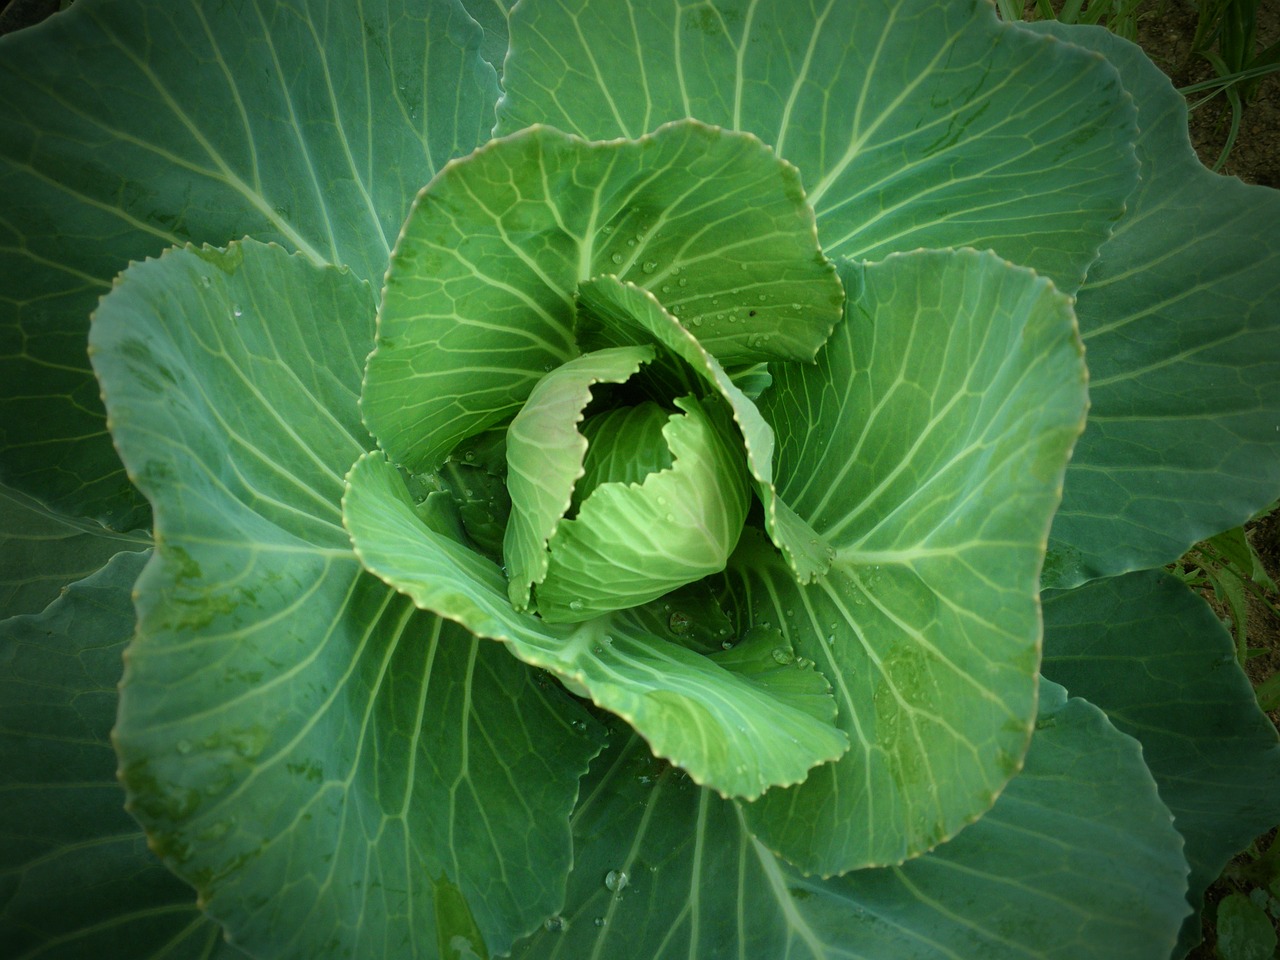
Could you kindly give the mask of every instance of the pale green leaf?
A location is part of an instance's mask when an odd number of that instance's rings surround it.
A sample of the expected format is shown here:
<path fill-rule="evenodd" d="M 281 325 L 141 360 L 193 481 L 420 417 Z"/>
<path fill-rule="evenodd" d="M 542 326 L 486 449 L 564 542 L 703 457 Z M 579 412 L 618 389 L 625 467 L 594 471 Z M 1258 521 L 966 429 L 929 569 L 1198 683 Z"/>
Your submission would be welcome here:
<path fill-rule="evenodd" d="M 346 271 L 318 267 L 282 249 L 245 240 L 227 252 L 183 248 L 129 269 L 95 315 L 91 344 L 122 459 L 155 506 L 157 551 L 137 585 L 138 635 L 130 647 L 115 736 L 130 806 L 167 865 L 197 888 L 208 910 L 249 953 L 299 959 L 407 953 L 434 958 L 439 944 L 481 933 L 475 952 L 501 953 L 559 903 L 570 858 L 566 819 L 587 761 L 599 747 L 598 732 L 574 703 L 500 648 L 415 607 L 360 567 L 341 523 L 342 476 L 369 440 L 358 421 L 357 392 L 374 313 L 369 287 Z"/>
<path fill-rule="evenodd" d="M 550 562 L 545 580 L 538 586 L 538 609 L 545 619 L 562 622 L 584 620 L 593 615 L 637 606 L 723 570 L 740 537 L 750 500 L 742 448 L 727 409 L 714 396 L 703 403 L 691 395 L 674 401 L 682 413 L 672 414 L 662 432 L 673 459 L 672 467 L 649 475 L 639 484 L 616 482 L 602 485 L 587 495 L 576 517 L 561 522 L 550 544 Z"/>
<path fill-rule="evenodd" d="M 841 727 L 854 745 L 839 762 L 815 770 L 799 788 L 771 792 L 745 814 L 764 840 L 807 870 L 828 874 L 871 864 L 893 863 L 933 847 L 985 811 L 1021 762 L 1034 716 L 1040 633 L 1038 583 L 1046 536 L 1070 450 L 1085 420 L 1085 372 L 1069 300 L 1042 278 L 988 254 L 962 251 L 894 255 L 882 263 L 842 269 L 850 297 L 845 316 L 815 366 L 780 366 L 760 408 L 777 434 L 779 494 L 837 550 L 827 577 L 800 587 L 783 564 L 751 542 L 730 567 L 728 582 L 745 623 L 775 625 L 833 682 Z"/>
<path fill-rule="evenodd" d="M 1067 592 L 1050 591 L 1045 598 L 1045 674 L 1104 709 L 1116 727 L 1141 741 L 1144 757 L 1186 843 L 1186 855 L 1192 868 L 1188 898 L 1195 912 L 1184 925 L 1180 941 L 1182 954 L 1200 942 L 1204 892 L 1233 856 L 1280 821 L 1280 742 L 1273 724 L 1259 709 L 1251 684 L 1236 662 L 1233 641 L 1210 607 L 1175 578 L 1161 572 L 1150 571 L 1097 581 Z"/>
<path fill-rule="evenodd" d="M 551 624 L 513 609 L 508 600 L 506 580 L 498 566 L 461 543 L 454 523 L 435 497 L 415 505 L 395 468 L 378 453 L 360 459 L 350 473 L 343 515 L 364 566 L 411 597 L 418 606 L 458 621 L 475 634 L 503 641 L 525 662 L 551 671 L 602 707 L 622 717 L 647 739 L 653 752 L 688 770 L 692 777 L 725 795 L 755 797 L 771 784 L 799 782 L 813 765 L 838 757 L 847 747 L 846 737 L 830 725 L 830 700 L 825 717 L 815 717 L 812 707 L 815 688 L 826 698 L 827 683 L 813 671 L 800 689 L 780 679 L 719 664 L 654 631 L 652 611 L 621 612 L 574 624 Z"/>
<path fill-rule="evenodd" d="M 1055 522 L 1045 586 L 1069 587 L 1089 579 L 1171 563 L 1196 541 L 1241 524 L 1280 491 L 1280 194 L 1215 174 L 1202 167 L 1189 142 L 1185 100 L 1137 47 L 1100 28 L 1068 28 L 1046 23 L 1035 27 L 1101 53 L 1117 67 L 1139 107 L 1141 182 L 1114 237 L 1105 245 L 1076 306 L 1088 355 L 1091 405 L 1088 425 L 1068 471 L 1063 503 Z"/>
<path fill-rule="evenodd" d="M 600 337 L 604 342 L 656 342 L 688 366 L 728 404 L 741 437 L 751 475 L 764 510 L 765 527 L 774 543 L 783 551 L 798 578 L 807 583 L 826 571 L 834 555 L 830 547 L 778 497 L 773 478 L 774 433 L 755 405 L 697 336 L 701 321 L 694 317 L 691 330 L 685 328 L 650 292 L 606 274 L 580 285 L 578 324 L 580 344 Z M 759 334 L 761 342 L 768 343 L 770 334 Z"/>
<path fill-rule="evenodd" d="M 0 618 L 40 612 L 70 583 L 87 576 L 121 550 L 139 550 L 149 545 L 150 537 L 144 530 L 121 535 L 93 521 L 61 516 L 15 490 L 0 486 Z"/>
<path fill-rule="evenodd" d="M 487 140 L 498 91 L 493 71 L 480 57 L 481 31 L 456 0 L 392 0 L 207 3 L 140 0 L 133 2 L 80 3 L 31 30 L 0 38 L 0 195 L 6 199 L 0 231 L 0 443 L 2 480 L 42 499 L 60 511 L 97 518 L 122 531 L 146 524 L 146 505 L 128 483 L 112 448 L 84 348 L 89 312 L 127 264 L 183 242 L 223 244 L 246 235 L 283 244 L 311 260 L 349 266 L 362 279 L 378 281 L 414 192 L 448 161 Z"/>
<path fill-rule="evenodd" d="M 600 383 L 623 383 L 655 356 L 651 347 L 619 347 L 588 353 L 563 364 L 542 378 L 510 425 L 507 436 L 508 488 L 513 506 L 504 541 L 504 557 L 508 571 L 510 601 L 520 610 L 530 609 L 530 585 L 544 582 L 550 559 L 547 547 L 571 504 L 575 484 L 582 475 L 588 441 L 577 429 L 591 397 L 591 386 Z"/>
<path fill-rule="evenodd" d="M 11 960 L 172 960 L 189 957 L 228 960 L 245 956 L 224 942 L 219 927 L 198 910 L 193 890 L 168 872 L 148 849 L 142 830 L 124 810 L 124 793 L 116 780 L 116 758 L 110 739 L 122 666 L 121 655 L 135 628 L 130 590 L 146 559 L 146 553 L 119 553 L 94 575 L 73 585 L 40 615 L 16 617 L 0 622 L 0 794 L 4 797 L 5 822 L 0 848 L 0 953 Z"/>
<path fill-rule="evenodd" d="M 395 462 L 415 471 L 432 470 L 461 439 L 513 416 L 543 374 L 578 354 L 573 335 L 574 296 L 578 283 L 607 272 L 651 291 L 725 363 L 782 358 L 811 359 L 838 317 L 841 292 L 833 269 L 817 247 L 812 212 L 806 204 L 793 167 L 778 160 L 755 138 L 689 122 L 669 125 L 635 142 L 590 143 L 541 126 L 495 141 L 444 171 L 418 196 L 392 257 L 379 314 L 377 350 L 371 357 L 362 401 L 367 425 Z"/>
<path fill-rule="evenodd" d="M 1134 111 L 1113 68 L 1096 55 L 998 22 L 993 4 L 979 0 L 821 0 L 805 4 L 779 0 L 549 0 L 522 4 L 513 10 L 498 133 L 542 122 L 587 138 L 634 137 L 682 116 L 754 134 L 800 170 L 827 254 L 878 259 L 897 251 L 962 246 L 985 248 L 1046 274 L 1069 293 L 1078 287 L 1137 179 L 1133 155 Z"/>
<path fill-rule="evenodd" d="M 751 835 L 739 804 L 722 801 L 649 755 L 642 742 L 615 733 L 611 747 L 594 762 L 573 817 L 576 857 L 565 910 L 514 954 L 522 960 L 705 960 L 724 958 L 810 960 L 1166 960 L 1186 907 L 1180 898 L 1186 867 L 1177 837 L 1134 742 L 1111 728 L 1102 712 L 1048 684 L 1040 710 L 1041 724 L 1024 768 L 985 817 L 938 850 L 900 866 L 863 870 L 827 880 L 804 876 Z"/>

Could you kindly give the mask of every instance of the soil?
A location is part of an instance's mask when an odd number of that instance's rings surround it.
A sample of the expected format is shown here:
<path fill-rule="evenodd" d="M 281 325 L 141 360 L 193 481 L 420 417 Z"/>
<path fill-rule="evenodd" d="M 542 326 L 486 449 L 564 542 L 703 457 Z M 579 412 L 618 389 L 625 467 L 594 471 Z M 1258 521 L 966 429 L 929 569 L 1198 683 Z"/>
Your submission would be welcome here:
<path fill-rule="evenodd" d="M 1270 73 L 1259 82 L 1244 110 L 1236 142 L 1220 172 L 1238 177 L 1246 182 L 1280 188 L 1280 73 Z M 1216 73 L 1209 61 L 1191 53 L 1197 23 L 1198 6 L 1185 0 L 1165 0 L 1152 6 L 1147 16 L 1139 21 L 1138 41 L 1153 61 L 1171 77 L 1175 85 L 1181 87 L 1213 78 Z M 1210 167 L 1216 162 L 1228 138 L 1231 116 L 1230 104 L 1225 96 L 1219 96 L 1193 110 L 1190 120 L 1192 140 L 1202 160 Z M 1280 39 L 1280 4 L 1271 0 L 1260 0 L 1257 11 L 1257 49 L 1263 49 Z M 1191 95 L 1192 103 L 1204 95 Z"/>

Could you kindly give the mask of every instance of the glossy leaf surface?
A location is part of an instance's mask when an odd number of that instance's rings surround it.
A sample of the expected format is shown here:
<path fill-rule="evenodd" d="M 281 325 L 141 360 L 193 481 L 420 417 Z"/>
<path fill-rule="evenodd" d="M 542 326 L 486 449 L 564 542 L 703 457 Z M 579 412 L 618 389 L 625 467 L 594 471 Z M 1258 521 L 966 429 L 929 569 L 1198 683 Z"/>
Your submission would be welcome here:
<path fill-rule="evenodd" d="M 779 367 L 760 408 L 778 436 L 778 493 L 836 549 L 830 572 L 813 586 L 799 586 L 782 563 L 750 543 L 729 569 L 728 584 L 743 622 L 779 628 L 833 683 L 841 726 L 854 746 L 838 763 L 821 767 L 796 789 L 772 792 L 746 814 L 765 841 L 808 870 L 826 875 L 872 864 L 894 863 L 932 847 L 984 812 L 1021 763 L 1033 720 L 1041 627 L 1037 593 L 1046 537 L 1071 447 L 1084 422 L 1085 373 L 1069 301 L 1045 280 L 984 253 L 919 252 L 842 270 L 850 296 L 844 321 L 814 366 Z"/>
<path fill-rule="evenodd" d="M 372 336 L 373 306 L 368 286 L 345 271 L 318 267 L 277 247 L 247 241 L 227 251 L 181 249 L 130 269 L 96 315 L 91 345 L 123 460 L 156 507 L 156 552 L 138 584 L 138 636 L 131 646 L 115 736 L 131 810 L 142 820 L 164 862 L 197 888 L 206 907 L 248 952 L 302 958 L 360 952 L 433 954 L 440 937 L 483 938 L 472 949 L 497 953 L 535 926 L 560 900 L 570 857 L 566 819 L 587 761 L 599 748 L 598 731 L 578 707 L 497 646 L 424 613 L 360 568 L 341 525 L 342 475 L 366 444 L 356 403 L 365 346 Z"/>
<path fill-rule="evenodd" d="M 1186 869 L 1177 835 L 1143 765 L 1138 745 L 1112 728 L 1101 712 L 1082 700 L 1066 701 L 1060 688 L 1047 684 L 1028 763 L 987 816 L 941 848 L 906 864 L 824 880 L 805 876 L 769 851 L 749 830 L 742 805 L 720 800 L 651 758 L 641 744 L 615 733 L 613 746 L 594 762 L 573 821 L 578 852 L 566 909 L 515 956 L 540 960 L 614 957 L 650 960 L 767 957 L 782 960 L 936 960 L 983 956 L 998 960 L 1164 960 L 1186 908 L 1180 896 Z"/>

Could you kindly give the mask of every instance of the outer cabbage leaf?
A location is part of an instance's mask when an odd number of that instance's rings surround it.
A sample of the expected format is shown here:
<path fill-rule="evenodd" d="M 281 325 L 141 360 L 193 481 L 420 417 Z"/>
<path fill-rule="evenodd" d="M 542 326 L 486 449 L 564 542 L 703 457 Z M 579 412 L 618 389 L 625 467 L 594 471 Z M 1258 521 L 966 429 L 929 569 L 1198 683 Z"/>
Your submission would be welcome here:
<path fill-rule="evenodd" d="M 370 357 L 362 401 L 366 425 L 395 462 L 413 471 L 432 470 L 461 439 L 513 417 L 542 375 L 578 354 L 573 335 L 574 295 L 579 283 L 601 273 L 615 274 L 654 292 L 684 323 L 699 324 L 698 338 L 723 361 L 812 358 L 840 315 L 841 291 L 833 268 L 818 248 L 811 212 L 794 171 L 749 134 L 732 135 L 691 121 L 672 124 L 633 142 L 590 143 L 540 126 L 494 142 L 449 167 L 419 194 L 394 251 L 379 312 L 376 350 Z"/>
<path fill-rule="evenodd" d="M 830 0 L 801 4 L 780 0 L 546 0 L 515 8 L 497 132 L 506 133 L 541 122 L 592 139 L 638 135 L 675 118 L 690 117 L 757 136 L 800 169 L 826 254 L 875 259 L 916 248 L 989 247 L 1012 261 L 1050 276 L 1064 291 L 1075 292 L 1136 182 L 1134 110 L 1113 68 L 1094 54 L 999 23 L 992 5 L 981 0 Z"/>
<path fill-rule="evenodd" d="M 1078 298 L 1077 311 L 1089 358 L 1091 408 L 1088 426 L 1068 472 L 1063 503 L 1055 521 L 1045 586 L 1070 587 L 1085 580 L 1172 562 L 1197 540 L 1241 524 L 1276 497 L 1280 478 L 1280 193 L 1212 173 L 1202 166 L 1189 143 L 1185 100 L 1139 48 L 1103 29 L 1045 24 L 1035 26 L 1102 53 L 1117 67 L 1139 106 L 1141 182 L 1115 235 L 1105 246 Z"/>
<path fill-rule="evenodd" d="M 762 840 L 804 869 L 826 875 L 864 866 L 899 862 L 941 843 L 986 810 L 1020 765 L 1034 719 L 1041 630 L 1037 580 L 1068 454 L 1085 421 L 1085 371 L 1069 300 L 1043 278 L 986 254 L 960 251 L 896 255 L 876 264 L 841 269 L 849 297 L 844 320 L 814 366 L 780 366 L 760 408 L 778 436 L 778 491 L 837 551 L 830 572 L 813 586 L 799 586 L 781 560 L 749 542 L 728 569 L 729 588 L 743 622 L 779 628 L 833 682 L 840 725 L 854 745 L 839 762 L 816 769 L 799 787 L 772 791 L 744 813 Z"/>
<path fill-rule="evenodd" d="M 1191 873 L 1188 899 L 1194 911 L 1184 924 L 1179 943 L 1179 957 L 1200 942 L 1203 894 L 1233 856 L 1280 820 L 1280 742 L 1274 724 L 1260 711 L 1251 685 L 1236 661 L 1232 640 L 1207 604 L 1174 578 L 1161 572 L 1149 571 L 1098 581 L 1068 592 L 1051 591 L 1045 596 L 1045 674 L 1099 705 L 1119 729 L 1141 741 L 1144 758 L 1185 842 Z"/>
<path fill-rule="evenodd" d="M 130 262 L 185 242 L 222 244 L 246 234 L 303 252 L 312 262 L 348 265 L 361 279 L 379 279 L 414 192 L 444 164 L 487 139 L 498 91 L 493 71 L 478 55 L 482 33 L 456 0 L 300 0 L 223 4 L 140 0 L 79 4 L 33 29 L 0 38 L 0 192 L 6 207 L 0 230 L 0 339 L 0 478 L 62 511 L 97 518 L 122 531 L 146 524 L 145 502 L 128 484 L 104 427 L 97 387 L 83 353 L 88 315 L 115 275 Z"/>
<path fill-rule="evenodd" d="M 154 960 L 190 956 L 231 960 L 244 955 L 223 942 L 220 928 L 199 911 L 192 889 L 170 874 L 151 854 L 142 831 L 123 809 L 124 795 L 114 776 L 117 762 L 110 740 L 122 667 L 121 654 L 135 627 L 130 590 L 147 557 L 144 553 L 118 553 L 96 574 L 71 586 L 40 615 L 13 617 L 0 624 L 0 786 L 5 798 L 6 828 L 0 846 L 0 879 L 4 892 L 0 915 L 0 952 L 14 960 L 80 960 L 88 955 L 103 960 Z"/>
<path fill-rule="evenodd" d="M 480 47 L 481 55 L 494 67 L 500 79 L 508 44 L 508 14 L 515 0 L 462 0 L 462 4 L 469 14 L 480 24 L 484 31 L 484 37 Z"/>
<path fill-rule="evenodd" d="M 610 957 L 616 960 L 707 960 L 726 956 L 782 960 L 952 960 L 982 957 L 992 960 L 1166 960 L 1186 907 L 1180 896 L 1186 869 L 1179 843 L 1134 741 L 1116 731 L 1098 709 L 1046 683 L 1037 733 L 1025 766 L 989 813 L 953 841 L 904 865 L 856 872 L 826 881 L 804 876 L 752 836 L 741 806 L 720 800 L 649 756 L 642 743 L 615 735 L 611 747 L 594 762 L 573 819 L 577 854 L 566 909 L 514 955 L 542 960 Z"/>
<path fill-rule="evenodd" d="M 837 757 L 849 747 L 845 735 L 832 726 L 833 707 L 826 679 L 796 663 L 789 644 L 780 639 L 781 659 L 768 672 L 758 670 L 764 656 L 719 663 L 655 632 L 650 610 L 622 611 L 574 624 L 552 624 L 514 609 L 507 598 L 507 581 L 498 565 L 468 548 L 459 525 L 437 495 L 415 505 L 395 467 L 377 453 L 365 456 L 351 469 L 343 514 L 359 558 L 369 570 L 408 595 L 420 607 L 458 621 L 474 634 L 503 641 L 525 662 L 551 671 L 599 705 L 623 718 L 646 739 L 654 752 L 688 771 L 694 779 L 728 796 L 756 797 L 771 784 L 800 782 L 812 766 Z"/>
<path fill-rule="evenodd" d="M 279 248 L 245 241 L 225 251 L 187 247 L 130 268 L 96 313 L 90 346 L 122 459 L 154 505 L 156 549 L 137 586 L 138 635 L 129 649 L 115 737 L 130 805 L 165 863 L 198 889 L 203 906 L 250 953 L 302 958 L 409 952 L 429 957 L 458 937 L 478 953 L 504 951 L 560 902 L 571 854 L 566 819 L 588 760 L 599 748 L 599 730 L 580 708 L 498 647 L 424 613 L 361 569 L 341 523 L 342 475 L 368 443 L 356 404 L 364 351 L 373 333 L 373 302 L 368 286 L 345 271 L 317 267 Z"/>
<path fill-rule="evenodd" d="M 70 583 L 89 575 L 121 550 L 140 549 L 150 544 L 150 536 L 143 530 L 121 535 L 94 522 L 59 516 L 17 491 L 0 486 L 0 613 L 4 616 L 38 613 Z"/>

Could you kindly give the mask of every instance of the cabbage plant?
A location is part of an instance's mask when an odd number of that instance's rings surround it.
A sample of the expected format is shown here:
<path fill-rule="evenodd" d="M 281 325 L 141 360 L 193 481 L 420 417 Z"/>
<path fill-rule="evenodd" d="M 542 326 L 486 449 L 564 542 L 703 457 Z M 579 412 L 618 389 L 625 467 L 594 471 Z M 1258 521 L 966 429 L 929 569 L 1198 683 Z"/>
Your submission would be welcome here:
<path fill-rule="evenodd" d="M 1162 568 L 1199 539 L 1241 524 L 1280 491 L 1280 198 L 1204 170 L 1189 148 L 1184 103 L 1139 49 L 1097 28 L 1002 23 L 981 0 L 654 0 L 226 0 L 86 0 L 0 43 L 0 301 L 6 613 L 0 698 L 4 815 L 0 943 L 12 957 L 490 958 L 1169 958 L 1198 943 L 1202 893 L 1230 856 L 1280 819 L 1280 747 L 1212 610 Z"/>

